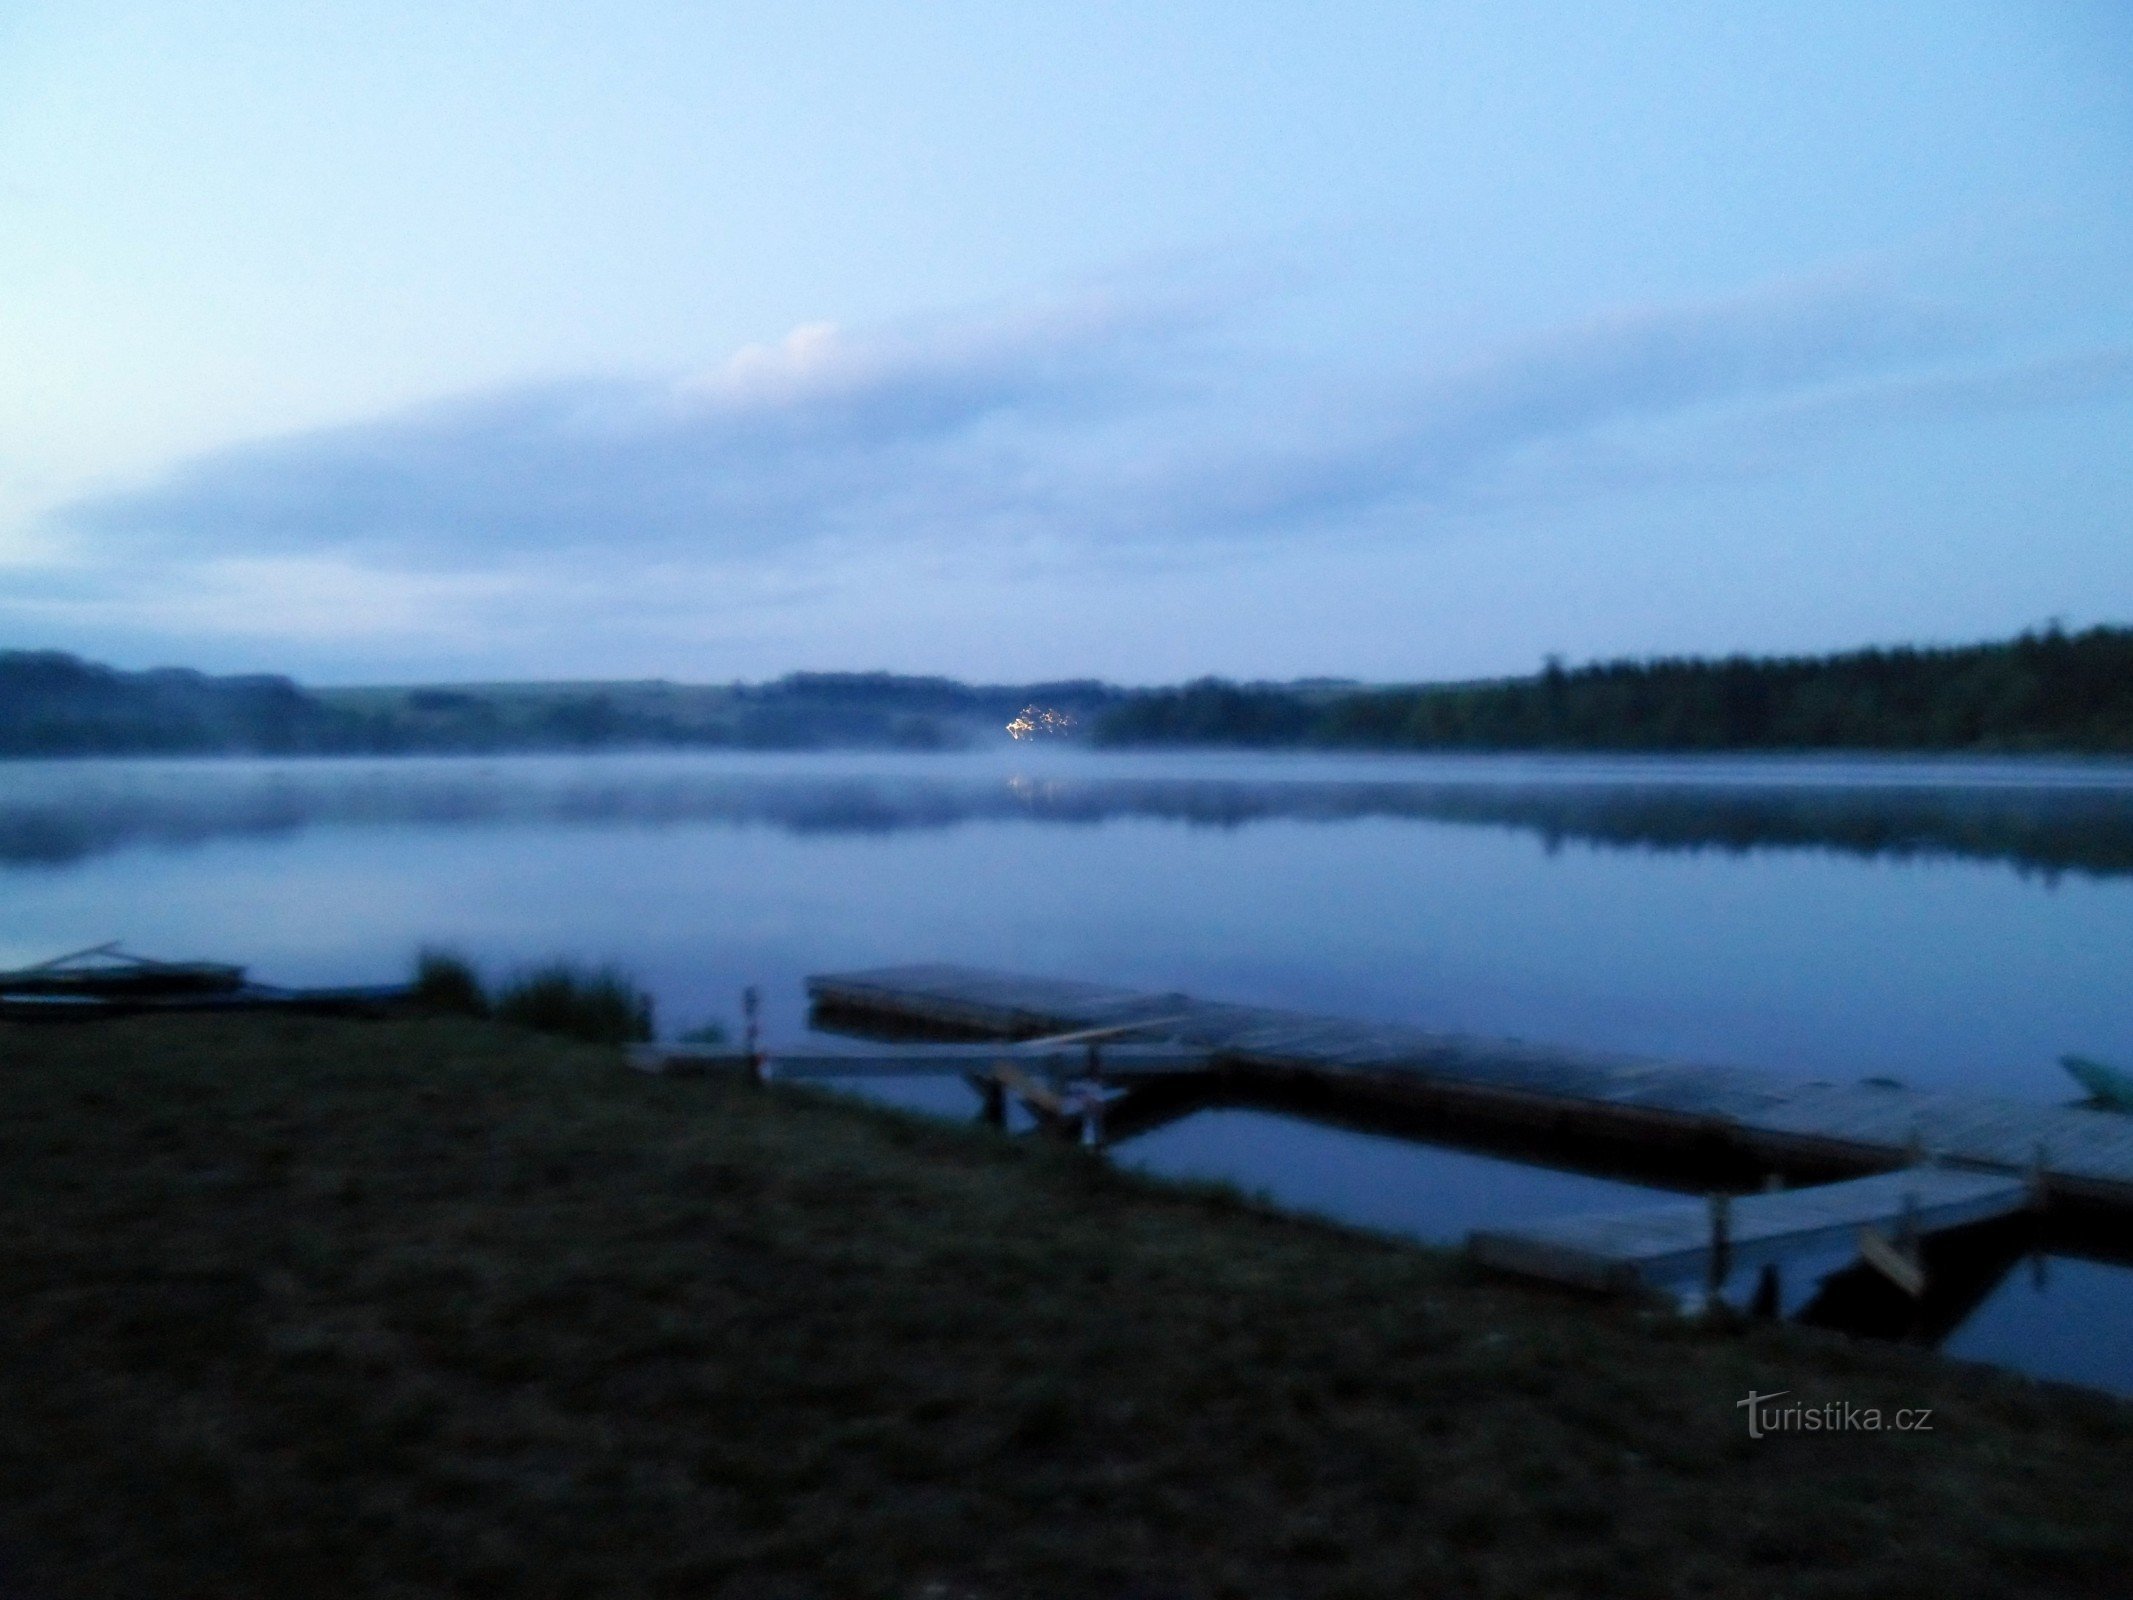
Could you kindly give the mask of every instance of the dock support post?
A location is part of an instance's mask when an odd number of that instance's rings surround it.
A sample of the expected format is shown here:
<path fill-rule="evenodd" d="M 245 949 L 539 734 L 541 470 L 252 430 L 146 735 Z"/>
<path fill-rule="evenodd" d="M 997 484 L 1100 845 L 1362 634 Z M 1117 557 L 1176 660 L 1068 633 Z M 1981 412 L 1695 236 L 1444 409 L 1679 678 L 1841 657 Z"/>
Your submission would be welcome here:
<path fill-rule="evenodd" d="M 1781 1315 L 1783 1302 L 1780 1270 L 1776 1262 L 1768 1262 L 1761 1267 L 1750 1309 L 1752 1315 L 1763 1320 L 1775 1320 Z"/>
<path fill-rule="evenodd" d="M 2029 1202 L 2033 1214 L 2040 1215 L 2047 1209 L 2049 1202 L 2048 1174 L 2049 1170 L 2049 1152 L 2044 1142 L 2038 1141 L 2034 1148 L 2028 1180 L 2030 1189 Z M 2034 1292 L 2044 1293 L 2048 1286 L 2048 1258 L 2038 1239 L 2042 1229 L 2033 1228 L 2027 1257 L 2030 1281 Z"/>
<path fill-rule="evenodd" d="M 1105 1144 L 1104 1114 L 1105 1106 L 1103 1067 L 1100 1041 L 1091 1039 L 1087 1044 L 1085 1054 L 1085 1068 L 1088 1081 L 1080 1098 L 1082 1143 L 1087 1148 L 1101 1150 Z"/>
<path fill-rule="evenodd" d="M 1711 1236 L 1707 1268 L 1707 1297 L 1716 1301 L 1730 1272 L 1730 1221 L 1731 1197 L 1723 1192 L 1714 1192 L 1709 1197 Z"/>
<path fill-rule="evenodd" d="M 744 990 L 742 999 L 744 1020 L 744 1052 L 746 1057 L 748 1082 L 759 1087 L 766 1083 L 765 1059 L 760 1047 L 760 991 L 755 985 L 748 985 Z"/>

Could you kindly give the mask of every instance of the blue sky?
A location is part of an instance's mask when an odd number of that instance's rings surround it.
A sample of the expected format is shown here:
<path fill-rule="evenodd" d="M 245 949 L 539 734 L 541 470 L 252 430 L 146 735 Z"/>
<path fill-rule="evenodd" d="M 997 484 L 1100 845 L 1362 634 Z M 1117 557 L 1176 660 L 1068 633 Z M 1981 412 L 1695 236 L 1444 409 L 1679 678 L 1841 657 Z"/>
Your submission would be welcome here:
<path fill-rule="evenodd" d="M 888 668 L 984 678 L 1344 675 L 1407 680 L 1527 670 L 1541 658 L 1974 639 L 2045 621 L 2133 620 L 2133 21 L 2119 5 L 955 5 L 70 3 L 0 9 L 0 640 L 117 660 L 287 670 L 319 682 L 534 676 L 765 677 L 796 668 Z"/>

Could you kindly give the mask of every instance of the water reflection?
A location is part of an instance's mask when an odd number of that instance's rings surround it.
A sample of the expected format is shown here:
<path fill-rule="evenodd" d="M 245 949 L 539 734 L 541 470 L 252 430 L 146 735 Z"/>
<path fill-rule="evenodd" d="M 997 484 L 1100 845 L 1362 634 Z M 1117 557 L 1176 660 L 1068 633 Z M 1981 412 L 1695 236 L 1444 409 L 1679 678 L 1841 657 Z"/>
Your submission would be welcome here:
<path fill-rule="evenodd" d="M 1966 1323 L 2022 1261 L 2041 1262 L 2042 1235 L 2034 1219 L 2015 1217 L 1925 1237 L 1915 1248 L 1925 1275 L 1925 1293 L 1914 1298 L 1864 1262 L 1852 1263 L 1822 1279 L 1813 1294 L 1797 1314 L 1800 1321 L 1854 1334 L 1939 1347 Z"/>
<path fill-rule="evenodd" d="M 1810 849 L 1870 858 L 1964 858 L 2002 862 L 2026 872 L 2133 875 L 2133 767 L 2111 763 L 1947 762 L 1426 757 L 1335 760 L 1074 755 L 1046 767 L 951 755 L 865 765 L 865 757 L 754 758 L 725 755 L 427 760 L 12 763 L 0 769 L 0 865 L 63 865 L 134 847 L 182 847 L 227 837 L 274 837 L 316 828 L 457 827 L 522 823 L 591 826 L 760 825 L 799 835 L 882 834 L 1011 821 L 1084 826 L 1144 818 L 1204 829 L 1238 829 L 1269 822 L 1341 823 L 1369 819 L 1421 820 L 1524 830 L 1546 841 L 1672 852 Z"/>
<path fill-rule="evenodd" d="M 1276 1207 L 1456 1249 L 1471 1231 L 1662 1202 L 1669 1192 L 1716 1186 L 1747 1193 L 1740 1173 L 1692 1172 L 1678 1162 L 1602 1161 L 1583 1150 L 1489 1140 L 1479 1128 L 1425 1128 L 1408 1118 L 1328 1117 L 1324 1108 L 1269 1103 L 1180 1081 L 1127 1090 L 1102 1117 L 1107 1153 L 1123 1167 L 1167 1178 L 1238 1184 Z M 2133 1246 L 2110 1223 L 2018 1215 L 1927 1235 L 1915 1247 L 1927 1288 L 1915 1299 L 1845 1246 L 1809 1248 L 1760 1273 L 1736 1270 L 1720 1291 L 1735 1308 L 1863 1338 L 1916 1345 L 2130 1393 L 2124 1346 L 2106 1328 L 2123 1324 Z M 870 1076 L 820 1080 L 834 1090 L 1037 1138 L 1049 1130 L 1009 1096 L 990 1101 L 957 1076 Z M 1686 1280 L 1677 1285 L 1687 1304 L 1699 1299 L 1704 1285 Z M 2087 1317 L 2066 1305 L 2069 1279 Z"/>

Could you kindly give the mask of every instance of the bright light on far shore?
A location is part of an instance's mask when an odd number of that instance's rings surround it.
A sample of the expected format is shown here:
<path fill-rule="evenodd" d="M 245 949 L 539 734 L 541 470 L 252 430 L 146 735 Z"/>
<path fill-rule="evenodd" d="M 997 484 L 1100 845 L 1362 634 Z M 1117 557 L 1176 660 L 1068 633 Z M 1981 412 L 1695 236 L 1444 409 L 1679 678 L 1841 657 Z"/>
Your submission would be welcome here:
<path fill-rule="evenodd" d="M 1006 730 L 1011 738 L 1020 741 L 1062 736 L 1070 732 L 1076 720 L 1069 714 L 1055 710 L 1031 705 L 1006 724 Z"/>

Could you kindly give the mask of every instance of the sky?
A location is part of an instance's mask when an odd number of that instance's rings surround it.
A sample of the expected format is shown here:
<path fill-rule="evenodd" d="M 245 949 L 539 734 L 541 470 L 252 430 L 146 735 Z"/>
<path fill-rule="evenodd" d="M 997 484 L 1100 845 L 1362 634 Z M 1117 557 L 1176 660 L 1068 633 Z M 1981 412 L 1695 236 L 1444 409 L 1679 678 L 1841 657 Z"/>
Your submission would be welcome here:
<path fill-rule="evenodd" d="M 1969 641 L 2047 623 L 2133 622 L 2133 14 L 2117 3 L 1714 4 L 812 3 L 0 2 L 0 648 L 62 648 L 119 664 L 283 671 L 316 683 L 658 676 L 699 682 L 875 667 L 985 680 L 1491 676 L 1567 659 Z"/>

